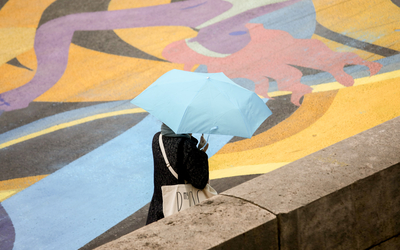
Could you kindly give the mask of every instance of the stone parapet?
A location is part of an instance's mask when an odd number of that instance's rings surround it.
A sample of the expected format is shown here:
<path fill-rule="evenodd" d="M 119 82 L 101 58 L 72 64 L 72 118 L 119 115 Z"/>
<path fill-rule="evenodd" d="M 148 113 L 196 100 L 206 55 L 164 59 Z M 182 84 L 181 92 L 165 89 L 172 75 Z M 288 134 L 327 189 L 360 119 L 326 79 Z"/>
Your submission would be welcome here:
<path fill-rule="evenodd" d="M 271 242 L 274 243 L 264 249 L 277 249 L 278 244 L 277 223 L 276 216 L 261 208 L 255 205 L 237 198 L 220 195 L 212 198 L 196 206 L 169 217 L 163 219 L 139 229 L 116 240 L 106 244 L 95 249 L 209 249 L 213 248 L 218 249 L 249 249 L 254 249 L 261 245 L 266 246 Z"/>
<path fill-rule="evenodd" d="M 271 172 L 260 176 L 226 191 L 215 197 L 197 206 L 144 227 L 96 249 L 283 249 L 382 249 L 387 245 L 392 249 L 400 249 L 400 170 L 400 117 L 398 117 Z"/>

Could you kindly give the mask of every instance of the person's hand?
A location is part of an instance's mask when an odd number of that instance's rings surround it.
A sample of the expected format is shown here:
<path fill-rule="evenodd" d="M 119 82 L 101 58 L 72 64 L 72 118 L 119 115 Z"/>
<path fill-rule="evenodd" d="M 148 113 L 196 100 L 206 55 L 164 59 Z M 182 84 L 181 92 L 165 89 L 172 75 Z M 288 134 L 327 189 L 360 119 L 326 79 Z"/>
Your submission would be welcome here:
<path fill-rule="evenodd" d="M 199 149 L 205 153 L 207 151 L 208 147 L 209 144 L 207 142 L 207 144 L 203 149 Z"/>
<path fill-rule="evenodd" d="M 202 133 L 200 140 L 199 145 L 198 143 L 198 147 L 199 149 L 203 148 L 204 144 L 205 146 L 206 140 L 205 141 L 204 136 Z"/>
<path fill-rule="evenodd" d="M 200 149 L 204 152 L 206 152 L 209 146 L 208 142 L 205 147 L 202 149 Z"/>
<path fill-rule="evenodd" d="M 209 145 L 206 141 L 204 138 L 204 137 L 203 133 L 200 139 L 200 141 L 198 147 L 200 149 L 204 152 L 206 152 L 206 149 L 207 151 Z M 205 147 L 203 146 L 207 143 L 207 145 Z"/>

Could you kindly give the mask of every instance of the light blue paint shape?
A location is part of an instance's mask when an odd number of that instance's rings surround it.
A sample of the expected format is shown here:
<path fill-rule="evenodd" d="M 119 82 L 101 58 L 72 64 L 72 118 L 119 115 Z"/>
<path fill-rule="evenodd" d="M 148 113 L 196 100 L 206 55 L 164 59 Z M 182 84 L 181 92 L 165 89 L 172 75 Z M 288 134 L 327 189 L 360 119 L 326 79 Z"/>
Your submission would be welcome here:
<path fill-rule="evenodd" d="M 249 89 L 247 90 L 254 91 L 255 89 L 255 84 L 252 80 L 245 78 L 235 78 L 230 80 L 232 80 L 232 81 L 241 86 L 244 88 Z"/>
<path fill-rule="evenodd" d="M 301 80 L 302 83 L 310 86 L 315 85 L 336 81 L 334 77 L 330 73 L 326 72 L 322 72 L 314 75 L 303 76 Z M 383 66 L 377 75 L 398 70 L 400 69 L 400 54 L 398 54 L 393 56 L 384 58 L 376 61 L 375 62 L 381 63 Z M 349 74 L 355 79 L 371 76 L 368 67 L 361 65 L 355 65 L 353 66 L 344 67 L 344 71 Z"/>
<path fill-rule="evenodd" d="M 322 72 L 317 74 L 304 76 L 301 79 L 301 83 L 306 85 L 311 86 L 337 81 L 330 73 L 326 72 Z M 393 56 L 384 58 L 376 61 L 375 62 L 381 63 L 383 66 L 377 75 L 398 70 L 400 69 L 400 54 L 398 54 Z M 350 66 L 344 68 L 344 71 L 349 74 L 355 79 L 371 76 L 368 67 L 361 65 L 354 65 Z M 276 81 L 271 81 L 269 84 L 269 92 L 278 91 L 278 87 Z"/>
<path fill-rule="evenodd" d="M 150 201 L 153 191 L 153 172 L 151 142 L 154 134 L 160 130 L 161 123 L 152 116 L 147 116 L 144 120 L 120 136 L 110 141 L 88 154 L 80 158 L 28 188 L 4 201 L 2 204 L 12 220 L 16 233 L 15 250 L 26 249 L 77 249 L 83 246 L 142 207 Z"/>
<path fill-rule="evenodd" d="M 34 249 L 69 249 L 74 250 L 80 248 L 141 208 L 150 201 L 153 193 L 153 165 L 151 144 L 154 134 L 160 130 L 161 122 L 149 115 L 134 127 L 88 154 L 82 157 L 1 203 L 12 220 L 16 233 L 15 250 Z M 210 145 L 207 153 L 210 157 L 214 154 L 232 138 L 231 136 L 212 135 L 209 140 Z"/>
<path fill-rule="evenodd" d="M 278 91 L 278 86 L 276 81 L 270 81 L 269 84 L 268 92 Z"/>
<path fill-rule="evenodd" d="M 202 73 L 208 73 L 208 67 L 206 65 L 202 64 L 200 65 L 199 65 L 197 69 L 196 68 L 195 72 Z"/>
<path fill-rule="evenodd" d="M 375 62 L 377 62 L 381 63 L 384 67 L 391 65 L 400 63 L 400 54 L 398 54 L 388 57 L 380 59 Z"/>
<path fill-rule="evenodd" d="M 304 0 L 289 6 L 253 19 L 249 23 L 262 23 L 265 29 L 281 30 L 290 33 L 294 38 L 301 39 L 306 39 L 311 38 L 314 33 L 316 25 L 316 15 L 314 6 L 312 0 Z"/>

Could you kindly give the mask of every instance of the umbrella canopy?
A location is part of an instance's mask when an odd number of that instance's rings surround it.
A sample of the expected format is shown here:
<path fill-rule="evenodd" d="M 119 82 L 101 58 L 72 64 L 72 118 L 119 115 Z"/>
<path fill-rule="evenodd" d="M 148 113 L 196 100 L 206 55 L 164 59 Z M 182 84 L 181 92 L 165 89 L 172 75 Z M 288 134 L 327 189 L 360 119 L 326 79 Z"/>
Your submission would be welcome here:
<path fill-rule="evenodd" d="M 164 123 L 173 130 L 176 134 L 189 133 L 197 133 L 230 135 L 250 138 L 263 121 L 272 113 L 262 100 L 253 92 L 239 86 L 222 73 L 200 73 L 178 70 L 174 69 L 166 73 L 159 78 L 151 85 L 130 102 L 144 109 Z"/>

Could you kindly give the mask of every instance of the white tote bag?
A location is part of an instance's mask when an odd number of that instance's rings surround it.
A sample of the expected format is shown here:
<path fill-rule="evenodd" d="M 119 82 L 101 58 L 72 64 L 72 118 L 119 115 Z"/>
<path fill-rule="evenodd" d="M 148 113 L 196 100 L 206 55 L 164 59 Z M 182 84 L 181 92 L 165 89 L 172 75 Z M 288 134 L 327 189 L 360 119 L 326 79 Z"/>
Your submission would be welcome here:
<path fill-rule="evenodd" d="M 194 187 L 190 184 L 178 184 L 176 185 L 170 185 L 162 186 L 163 204 L 163 209 L 164 217 L 167 217 L 180 211 L 182 211 L 203 201 L 213 196 L 217 195 L 217 191 L 208 184 L 206 186 L 204 189 L 198 189 Z M 178 179 L 178 174 L 174 171 L 169 162 L 166 155 L 164 146 L 162 140 L 162 135 L 160 134 L 159 138 L 159 142 L 162 153 L 167 166 L 171 173 Z"/>

